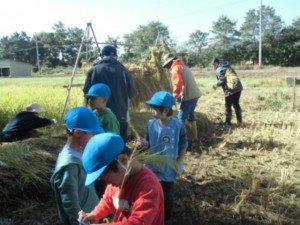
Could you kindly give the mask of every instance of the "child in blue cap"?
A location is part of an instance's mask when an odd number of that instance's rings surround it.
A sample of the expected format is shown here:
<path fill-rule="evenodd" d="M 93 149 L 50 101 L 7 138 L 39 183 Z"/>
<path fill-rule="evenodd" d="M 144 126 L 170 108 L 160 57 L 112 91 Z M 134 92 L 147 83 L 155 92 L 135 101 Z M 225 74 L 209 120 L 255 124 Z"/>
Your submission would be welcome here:
<path fill-rule="evenodd" d="M 76 107 L 69 111 L 66 116 L 65 119 L 67 134 L 67 142 L 59 154 L 54 171 L 50 180 L 54 192 L 60 220 L 63 224 L 78 225 L 78 212 L 81 210 L 91 211 L 98 203 L 99 199 L 96 193 L 94 185 L 85 186 L 85 182 L 87 175 L 86 171 L 83 169 L 82 158 L 83 149 L 91 137 L 95 134 L 100 133 L 104 133 L 104 131 L 100 126 L 97 118 L 93 111 L 85 107 Z"/>
<path fill-rule="evenodd" d="M 163 190 L 155 174 L 148 168 L 139 162 L 131 156 L 131 149 L 127 148 L 123 140 L 119 135 L 112 133 L 104 133 L 93 136 L 88 143 L 83 154 L 83 165 L 88 174 L 86 180 L 85 184 L 89 185 L 97 180 L 104 180 L 107 184 L 106 190 L 99 204 L 91 211 L 79 211 L 79 222 L 88 222 L 92 224 L 98 224 L 104 218 L 113 213 L 114 215 L 112 224 L 128 224 L 135 225 L 139 224 L 150 225 L 164 225 L 164 208 L 163 204 L 164 200 Z"/>
<path fill-rule="evenodd" d="M 154 94 L 150 100 L 145 102 L 151 107 L 152 114 L 155 118 L 148 121 L 147 128 L 146 143 L 150 146 L 149 154 L 159 153 L 159 154 L 164 156 L 168 160 L 183 163 L 186 150 L 188 146 L 186 131 L 184 124 L 176 118 L 172 118 L 172 106 L 175 105 L 175 98 L 169 92 L 163 91 L 159 91 Z M 147 166 L 156 174 L 162 186 L 164 192 L 165 206 L 165 224 L 167 225 L 172 224 L 172 210 L 174 195 L 174 183 L 180 168 L 177 171 L 169 165 L 156 165 L 148 164 Z"/>
<path fill-rule="evenodd" d="M 115 115 L 106 105 L 111 94 L 111 90 L 110 90 L 109 86 L 103 83 L 98 83 L 93 85 L 92 85 L 88 92 L 86 95 L 87 99 L 88 97 L 88 102 L 90 106 L 94 111 L 98 118 L 101 126 L 106 132 L 110 132 L 118 134 L 120 134 L 120 125 Z"/>

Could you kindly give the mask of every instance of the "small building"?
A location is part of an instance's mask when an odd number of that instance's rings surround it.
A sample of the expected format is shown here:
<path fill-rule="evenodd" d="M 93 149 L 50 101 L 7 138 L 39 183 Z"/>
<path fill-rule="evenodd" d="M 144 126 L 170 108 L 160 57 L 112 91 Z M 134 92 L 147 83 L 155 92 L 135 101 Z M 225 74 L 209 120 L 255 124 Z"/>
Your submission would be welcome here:
<path fill-rule="evenodd" d="M 0 59 L 0 77 L 10 77 L 27 76 L 31 76 L 31 72 L 32 68 L 31 64 L 25 63 L 23 62 L 6 59 Z"/>

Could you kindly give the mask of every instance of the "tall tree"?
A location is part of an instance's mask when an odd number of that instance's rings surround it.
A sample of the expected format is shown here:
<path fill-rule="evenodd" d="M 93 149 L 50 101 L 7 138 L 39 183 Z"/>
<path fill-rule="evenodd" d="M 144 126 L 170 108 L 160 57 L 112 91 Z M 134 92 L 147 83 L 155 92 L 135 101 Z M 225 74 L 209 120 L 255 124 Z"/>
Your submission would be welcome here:
<path fill-rule="evenodd" d="M 241 58 L 245 60 L 252 59 L 257 62 L 258 60 L 258 53 L 259 37 L 260 31 L 259 33 L 260 21 L 260 10 L 250 9 L 246 14 L 244 22 L 241 27 L 240 31 L 241 35 L 241 43 L 239 47 L 243 50 Z M 269 44 L 264 42 L 272 39 L 272 35 L 274 36 L 280 32 L 283 27 L 283 22 L 280 17 L 276 15 L 275 11 L 272 7 L 262 5 L 262 31 L 263 37 L 267 37 L 262 41 L 267 45 Z M 266 61 L 270 61 L 267 58 L 263 57 Z"/>
<path fill-rule="evenodd" d="M 208 39 L 207 38 L 209 34 L 205 32 L 199 31 L 201 30 L 197 30 L 195 31 L 189 35 L 189 39 L 188 43 L 197 53 L 201 53 L 204 47 L 206 47 L 208 43 Z"/>
<path fill-rule="evenodd" d="M 239 38 L 239 33 L 236 29 L 236 22 L 232 21 L 227 17 L 227 16 L 221 15 L 217 21 L 213 22 L 212 30 L 211 31 L 213 35 L 209 48 L 210 55 L 213 55 L 221 57 L 231 61 L 231 62 L 235 62 L 237 59 L 233 51 L 231 50 L 238 44 Z"/>
<path fill-rule="evenodd" d="M 125 44 L 123 58 L 125 60 L 141 60 L 139 59 L 147 60 L 151 58 L 151 54 L 149 48 L 149 46 L 153 46 L 154 45 L 158 35 L 158 33 L 165 37 L 169 37 L 169 31 L 167 27 L 165 26 L 160 22 L 156 22 L 152 21 L 146 25 L 140 25 L 136 30 L 129 34 L 125 34 L 124 36 Z"/>
<path fill-rule="evenodd" d="M 200 31 L 201 30 L 196 30 L 189 35 L 189 39 L 187 44 L 187 48 L 185 48 L 185 51 L 189 53 L 189 57 L 186 60 L 190 67 L 191 66 L 199 65 L 202 66 L 206 66 L 206 63 L 204 59 L 205 55 L 205 49 L 203 48 L 207 47 L 208 43 L 208 33 Z"/>
<path fill-rule="evenodd" d="M 5 37 L 1 38 L 1 44 L 0 42 L 1 47 L 0 54 L 1 58 L 16 60 L 29 63 L 33 63 L 31 55 L 35 50 L 35 46 L 30 37 L 23 31 L 19 32 L 21 33 L 16 32 L 12 35 L 9 37 Z"/>

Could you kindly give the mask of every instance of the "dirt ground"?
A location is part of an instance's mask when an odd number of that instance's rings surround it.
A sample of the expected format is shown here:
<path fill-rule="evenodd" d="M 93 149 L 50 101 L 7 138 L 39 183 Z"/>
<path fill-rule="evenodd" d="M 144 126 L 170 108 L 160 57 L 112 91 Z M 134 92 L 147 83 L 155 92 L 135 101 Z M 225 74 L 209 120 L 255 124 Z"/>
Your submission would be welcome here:
<path fill-rule="evenodd" d="M 218 124 L 222 119 L 221 106 L 210 108 L 207 113 L 197 113 L 198 135 L 199 139 L 191 144 L 187 152 L 185 164 L 185 172 L 177 179 L 176 186 L 174 208 L 174 225 L 184 224 L 189 225 L 236 225 L 240 224 L 267 225 L 273 224 L 294 225 L 300 224 L 299 220 L 294 219 L 298 204 L 292 204 L 287 206 L 283 203 L 278 208 L 278 214 L 258 209 L 254 204 L 260 205 L 263 197 L 255 193 L 250 196 L 252 205 L 240 204 L 248 207 L 238 207 L 234 209 L 230 205 L 237 205 L 242 200 L 236 196 L 242 196 L 237 190 L 243 194 L 245 181 L 236 176 L 233 172 L 225 170 L 216 171 L 225 163 L 232 164 L 244 160 L 239 151 L 257 145 L 260 150 L 259 144 L 265 144 L 264 140 L 259 137 L 253 140 L 236 141 L 226 142 L 226 135 L 234 133 L 253 132 L 251 128 L 256 129 L 255 123 L 246 123 L 244 128 L 233 125 L 229 128 Z M 0 164 L 0 225 L 13 225 L 17 224 L 32 225 L 59 225 L 56 207 L 49 181 L 51 171 L 57 159 L 46 154 L 47 158 L 41 158 L 49 167 L 47 171 L 40 171 L 36 173 L 43 178 L 43 183 L 37 186 L 33 184 L 20 182 L 20 178 L 15 170 L 6 168 Z M 280 68 L 272 69 L 238 71 L 240 77 L 272 77 L 281 78 L 300 75 L 300 68 L 294 68 L 284 69 Z M 55 157 L 65 142 L 65 136 L 61 136 L 25 142 L 25 144 L 33 146 L 38 150 L 45 150 Z M 132 115 L 132 123 L 142 137 L 145 133 L 145 122 L 150 115 L 146 113 L 137 113 Z M 289 148 L 271 138 L 265 143 L 271 147 L 262 153 L 268 158 L 267 154 L 276 148 L 283 149 Z M 270 128 L 288 126 L 295 127 L 293 122 L 287 125 L 280 122 L 269 125 L 267 121 L 262 121 L 264 127 L 270 126 Z M 252 104 L 250 100 L 244 98 L 245 113 L 250 117 Z M 200 71 L 194 73 L 198 76 L 213 76 L 213 71 Z M 249 151 L 249 158 L 260 160 L 260 156 Z M 269 185 L 264 179 L 260 185 L 260 189 L 265 189 Z M 293 190 L 289 195 L 298 197 L 297 190 Z M 292 218 L 282 218 L 282 216 L 290 213 Z M 289 165 L 289 159 L 279 163 Z M 136 138 L 135 133 L 131 132 L 132 141 Z M 205 99 L 200 103 L 211 101 L 210 99 Z M 256 109 L 256 115 L 260 115 L 260 111 Z M 292 159 L 300 161 L 296 156 Z M 27 155 L 24 160 L 29 160 Z M 270 207 L 275 207 L 275 202 Z M 3 150 L 3 144 L 0 149 Z M 298 218 L 300 214 L 299 209 Z"/>

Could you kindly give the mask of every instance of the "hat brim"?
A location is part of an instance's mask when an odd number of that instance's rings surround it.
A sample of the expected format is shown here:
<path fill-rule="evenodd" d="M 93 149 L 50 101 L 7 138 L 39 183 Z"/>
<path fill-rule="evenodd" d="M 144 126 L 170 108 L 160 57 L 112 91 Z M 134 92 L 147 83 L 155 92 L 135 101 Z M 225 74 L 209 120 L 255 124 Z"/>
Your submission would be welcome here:
<path fill-rule="evenodd" d="M 150 100 L 149 100 L 145 102 L 147 103 L 145 104 L 152 105 L 158 105 L 158 103 Z"/>
<path fill-rule="evenodd" d="M 109 165 L 106 165 L 104 166 L 98 170 L 89 174 L 88 173 L 85 181 L 85 186 L 88 186 L 97 180 L 102 174 L 107 167 Z"/>
<path fill-rule="evenodd" d="M 163 107 L 171 108 L 174 106 L 172 105 L 162 105 L 162 104 L 155 101 L 154 101 L 148 100 L 150 101 L 146 101 L 146 104 L 154 106 Z"/>
<path fill-rule="evenodd" d="M 97 95 L 93 94 L 88 94 L 88 93 L 84 96 L 91 97 L 97 97 Z"/>
<path fill-rule="evenodd" d="M 75 128 L 73 129 L 81 130 L 81 131 L 90 133 L 90 132 L 99 134 L 97 133 L 105 133 L 105 130 L 100 127 L 99 128 L 91 130 L 87 129 L 81 129 L 77 128 L 79 129 Z"/>
<path fill-rule="evenodd" d="M 108 98 L 108 96 L 102 95 L 91 94 L 87 94 L 84 96 L 91 97 L 103 97 Z"/>
<path fill-rule="evenodd" d="M 171 57 L 171 58 L 164 62 L 162 66 L 164 67 L 172 61 L 175 57 Z"/>
<path fill-rule="evenodd" d="M 44 112 L 46 111 L 42 108 L 39 109 L 27 110 L 28 112 L 37 113 L 39 114 Z"/>

